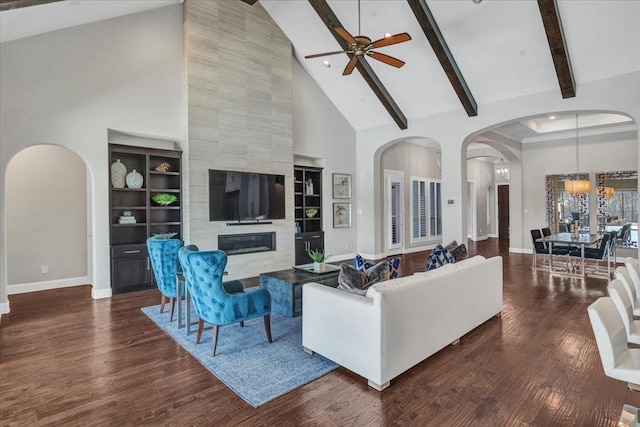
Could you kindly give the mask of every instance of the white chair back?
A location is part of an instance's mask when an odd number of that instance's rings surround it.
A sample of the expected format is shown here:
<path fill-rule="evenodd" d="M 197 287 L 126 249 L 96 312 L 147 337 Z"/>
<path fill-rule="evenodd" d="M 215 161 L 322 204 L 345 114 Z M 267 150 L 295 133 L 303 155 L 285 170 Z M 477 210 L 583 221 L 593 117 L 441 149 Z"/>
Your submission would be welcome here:
<path fill-rule="evenodd" d="M 611 298 L 609 297 L 601 297 L 588 307 L 588 313 L 595 337 L 604 371 L 607 376 L 625 381 L 629 380 L 620 377 L 620 373 L 616 371 L 616 359 L 623 353 L 628 350 L 627 336 L 623 321 Z"/>
<path fill-rule="evenodd" d="M 640 268 L 638 264 L 638 260 L 630 257 L 626 257 L 624 261 L 625 266 L 628 271 L 630 277 L 632 281 L 632 285 L 635 287 L 636 293 L 640 293 Z"/>
<path fill-rule="evenodd" d="M 612 281 L 608 284 L 608 293 L 620 315 L 622 321 L 627 335 L 627 341 L 630 342 L 637 343 L 639 336 L 632 336 L 632 331 L 631 324 L 632 326 L 634 321 L 633 314 L 633 306 L 627 290 L 621 281 L 616 279 Z"/>
<path fill-rule="evenodd" d="M 615 275 L 616 279 L 620 281 L 624 286 L 633 304 L 635 304 L 637 298 L 637 294 L 636 289 L 626 267 L 620 266 L 615 268 Z"/>

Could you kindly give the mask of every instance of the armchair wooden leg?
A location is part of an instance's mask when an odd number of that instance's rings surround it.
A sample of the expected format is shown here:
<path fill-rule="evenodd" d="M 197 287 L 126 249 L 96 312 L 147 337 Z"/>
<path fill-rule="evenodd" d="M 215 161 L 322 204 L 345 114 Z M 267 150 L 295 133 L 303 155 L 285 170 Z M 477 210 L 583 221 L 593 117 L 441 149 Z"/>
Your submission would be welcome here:
<path fill-rule="evenodd" d="M 201 319 L 199 319 L 198 324 L 198 330 L 197 334 L 196 343 L 199 344 L 201 339 L 202 333 L 204 326 L 204 321 Z M 188 323 L 187 326 L 188 327 L 189 327 Z"/>
<path fill-rule="evenodd" d="M 219 330 L 219 326 L 217 325 L 213 325 L 212 330 L 213 328 L 212 345 L 212 357 L 214 357 L 216 353 L 217 342 L 218 338 Z"/>
<path fill-rule="evenodd" d="M 265 315 L 264 318 L 265 331 L 267 336 L 268 342 L 271 343 L 273 342 L 272 339 L 270 323 L 270 315 Z"/>
<path fill-rule="evenodd" d="M 240 327 L 244 327 L 244 321 L 240 321 L 240 323 L 239 321 Z"/>
<path fill-rule="evenodd" d="M 164 311 L 164 307 L 166 302 L 166 298 L 163 294 L 161 298 L 160 313 L 163 313 Z"/>
<path fill-rule="evenodd" d="M 170 322 L 174 321 L 173 320 L 174 309 L 175 307 L 176 298 L 170 298 L 169 302 L 170 306 Z"/>

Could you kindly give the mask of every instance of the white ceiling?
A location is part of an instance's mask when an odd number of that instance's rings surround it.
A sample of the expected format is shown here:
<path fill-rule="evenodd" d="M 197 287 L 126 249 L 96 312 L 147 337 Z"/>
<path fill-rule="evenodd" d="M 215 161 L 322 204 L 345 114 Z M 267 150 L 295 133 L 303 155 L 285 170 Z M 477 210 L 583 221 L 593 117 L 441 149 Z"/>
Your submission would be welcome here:
<path fill-rule="evenodd" d="M 427 0 L 428 4 L 478 105 L 479 115 L 486 103 L 553 89 L 561 96 L 536 0 L 483 0 L 479 5 L 470 0 Z M 406 117 L 410 119 L 463 108 L 405 0 L 361 0 L 361 31 L 375 41 L 387 32 L 394 34 L 407 31 L 411 36 L 411 41 L 378 49 L 378 51 L 406 61 L 404 68 L 396 69 L 371 58 L 367 59 Z M 640 70 L 640 0 L 557 0 L 579 97 L 581 83 Z M 306 60 L 304 55 L 340 50 L 339 45 L 306 0 L 258 0 L 292 42 L 296 58 L 356 130 L 392 123 L 392 119 L 356 69 L 351 76 L 341 76 L 349 57 L 342 55 Z M 181 0 L 71 0 L 0 12 L 0 41 L 6 41 L 174 4 L 180 4 Z M 498 133 L 518 141 L 528 141 L 575 127 L 575 116 L 552 120 L 544 117 L 503 126 Z M 329 5 L 347 30 L 356 36 L 358 25 L 357 0 L 328 0 Z M 580 127 L 589 126 L 587 116 L 580 116 Z M 331 60 L 332 67 L 325 68 L 323 59 Z M 601 115 L 594 120 L 610 120 Z"/>
<path fill-rule="evenodd" d="M 533 0 L 485 0 L 478 4 L 470 0 L 427 0 L 428 5 L 478 105 L 480 116 L 483 104 L 543 91 L 555 90 L 561 95 L 537 3 Z M 409 119 L 462 108 L 458 99 L 407 2 L 403 0 L 361 0 L 361 30 L 374 41 L 388 32 L 394 34 L 406 31 L 412 36 L 411 41 L 379 49 L 379 51 L 406 61 L 406 65 L 398 70 L 371 58 L 367 59 L 404 114 Z M 640 70 L 640 1 L 594 0 L 559 0 L 558 5 L 578 92 L 581 83 Z M 394 122 L 357 71 L 349 76 L 341 76 L 348 59 L 346 54 L 326 58 L 304 59 L 305 55 L 340 50 L 339 45 L 307 1 L 275 0 L 259 0 L 263 6 L 294 44 L 294 55 L 356 130 Z M 346 29 L 355 35 L 358 27 L 356 0 L 328 0 L 329 5 Z M 331 68 L 323 66 L 323 59 L 331 60 Z"/>

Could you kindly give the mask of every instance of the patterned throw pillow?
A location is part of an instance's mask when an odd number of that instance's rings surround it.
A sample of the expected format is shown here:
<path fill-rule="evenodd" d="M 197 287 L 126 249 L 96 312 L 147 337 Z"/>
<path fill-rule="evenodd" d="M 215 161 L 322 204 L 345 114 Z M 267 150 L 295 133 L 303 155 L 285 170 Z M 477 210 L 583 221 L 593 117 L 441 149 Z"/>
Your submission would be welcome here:
<path fill-rule="evenodd" d="M 468 254 L 468 252 L 465 244 L 461 244 L 451 251 L 451 254 L 454 258 L 456 262 L 467 258 Z"/>
<path fill-rule="evenodd" d="M 361 272 L 365 272 L 368 269 L 374 266 L 374 263 L 365 259 L 357 253 L 352 266 Z M 390 279 L 394 279 L 398 277 L 399 273 L 398 270 L 400 262 L 400 257 L 396 257 L 386 261 L 389 263 Z"/>
<path fill-rule="evenodd" d="M 389 279 L 389 263 L 384 261 L 371 267 L 364 272 L 360 272 L 355 268 L 347 264 L 341 264 L 338 280 L 338 288 L 347 291 L 361 295 L 365 295 L 368 288 L 372 285 L 379 282 L 384 281 Z"/>
<path fill-rule="evenodd" d="M 428 257 L 425 270 L 428 271 L 438 268 L 445 264 L 450 263 L 455 263 L 455 258 L 451 254 L 448 249 L 440 244 L 436 246 Z"/>

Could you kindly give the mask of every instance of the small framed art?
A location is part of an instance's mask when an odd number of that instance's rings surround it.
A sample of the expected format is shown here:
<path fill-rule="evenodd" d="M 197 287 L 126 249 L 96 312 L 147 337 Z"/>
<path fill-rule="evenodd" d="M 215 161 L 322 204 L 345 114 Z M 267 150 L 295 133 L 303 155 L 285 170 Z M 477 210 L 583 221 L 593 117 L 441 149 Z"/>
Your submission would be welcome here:
<path fill-rule="evenodd" d="M 333 199 L 351 199 L 351 175 L 347 174 L 333 173 Z"/>
<path fill-rule="evenodd" d="M 333 228 L 346 228 L 351 227 L 351 203 L 337 203 L 333 202 Z"/>

